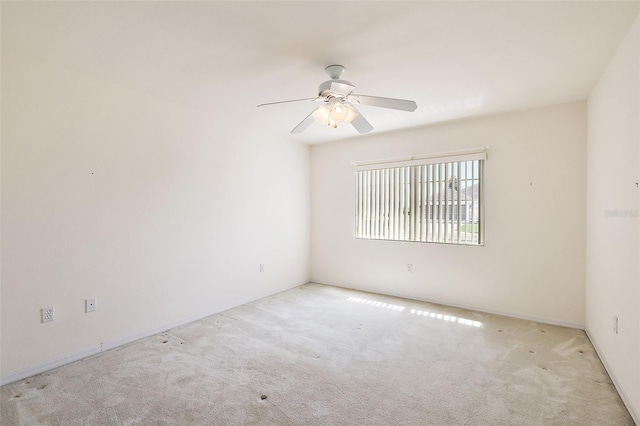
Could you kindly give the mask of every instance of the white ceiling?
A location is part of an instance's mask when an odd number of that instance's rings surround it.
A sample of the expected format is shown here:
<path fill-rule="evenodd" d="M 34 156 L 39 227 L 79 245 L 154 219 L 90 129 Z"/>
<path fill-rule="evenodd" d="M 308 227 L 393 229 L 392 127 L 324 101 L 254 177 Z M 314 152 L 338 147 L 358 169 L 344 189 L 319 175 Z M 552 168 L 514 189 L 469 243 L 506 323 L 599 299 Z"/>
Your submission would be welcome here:
<path fill-rule="evenodd" d="M 302 103 L 256 108 L 259 103 L 316 96 L 318 85 L 328 78 L 323 69 L 329 64 L 342 64 L 347 68 L 343 78 L 355 84 L 357 93 L 416 100 L 419 108 L 413 113 L 362 106 L 358 108 L 374 126 L 374 132 L 390 131 L 451 120 L 585 99 L 639 11 L 640 2 L 308 2 L 2 2 L 2 51 L 27 53 L 177 104 L 211 112 L 212 118 L 237 126 L 251 126 L 262 133 L 312 143 L 358 136 L 350 125 L 334 129 L 315 124 L 300 136 L 288 132 L 314 108 L 315 104 Z"/>

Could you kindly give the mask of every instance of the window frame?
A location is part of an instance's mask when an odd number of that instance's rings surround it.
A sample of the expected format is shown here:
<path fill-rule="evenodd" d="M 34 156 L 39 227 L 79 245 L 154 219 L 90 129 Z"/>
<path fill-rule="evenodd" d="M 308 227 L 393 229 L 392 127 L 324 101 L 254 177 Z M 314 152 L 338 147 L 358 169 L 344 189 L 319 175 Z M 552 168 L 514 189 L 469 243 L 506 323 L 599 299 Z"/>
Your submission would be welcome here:
<path fill-rule="evenodd" d="M 473 246 L 485 246 L 485 180 L 484 173 L 487 156 L 487 147 L 461 151 L 378 160 L 354 162 L 355 172 L 354 235 L 356 239 L 369 240 L 380 240 Z M 467 226 L 473 227 L 478 224 L 477 232 L 466 233 Z M 467 188 L 471 188 L 471 211 L 466 207 L 469 203 Z M 461 207 L 463 201 L 465 206 L 464 215 Z M 464 181 L 464 194 L 460 187 Z M 465 227 L 464 233 L 461 226 Z"/>

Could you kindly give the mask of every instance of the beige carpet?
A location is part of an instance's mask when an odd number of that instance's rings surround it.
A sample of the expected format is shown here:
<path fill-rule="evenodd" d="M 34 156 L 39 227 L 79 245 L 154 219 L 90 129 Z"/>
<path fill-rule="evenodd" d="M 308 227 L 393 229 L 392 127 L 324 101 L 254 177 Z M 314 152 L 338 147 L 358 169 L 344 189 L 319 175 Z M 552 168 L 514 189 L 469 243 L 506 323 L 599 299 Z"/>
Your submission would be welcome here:
<path fill-rule="evenodd" d="M 582 331 L 407 300 L 313 284 L 309 284 L 24 380 L 1 387 L 1 425 L 127 425 L 142 424 L 165 425 L 582 425 L 634 425 L 588 339 Z"/>

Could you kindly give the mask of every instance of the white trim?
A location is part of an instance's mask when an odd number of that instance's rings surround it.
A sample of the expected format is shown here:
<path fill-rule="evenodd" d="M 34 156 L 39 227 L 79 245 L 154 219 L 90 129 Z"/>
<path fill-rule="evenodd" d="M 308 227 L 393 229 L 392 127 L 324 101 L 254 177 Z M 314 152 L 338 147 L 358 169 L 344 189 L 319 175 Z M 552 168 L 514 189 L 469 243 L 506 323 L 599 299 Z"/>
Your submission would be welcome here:
<path fill-rule="evenodd" d="M 590 333 L 588 329 L 585 326 L 585 332 L 601 361 L 613 384 L 634 421 L 636 425 L 640 425 L 640 414 L 637 412 L 632 404 L 630 399 L 626 393 L 624 388 L 613 372 L 606 358 L 599 348 L 595 340 Z"/>
<path fill-rule="evenodd" d="M 211 316 L 242 305 L 295 288 L 307 283 L 307 282 L 286 287 L 273 291 L 264 293 L 254 297 L 245 300 L 239 303 L 231 305 L 212 311 L 197 315 L 171 323 L 165 324 L 161 326 L 119 339 L 101 344 L 72 354 L 65 357 L 34 366 L 0 377 L 0 386 L 12 383 L 71 363 L 132 342 L 161 333 L 168 330 Z"/>
<path fill-rule="evenodd" d="M 581 330 L 585 330 L 585 325 L 566 322 L 547 319 L 533 316 L 521 315 L 509 312 L 475 307 L 473 306 L 432 299 L 416 297 L 416 296 L 393 292 L 375 292 L 370 289 L 355 285 L 343 285 L 314 280 L 309 282 L 313 283 L 354 290 L 375 294 L 402 298 L 417 301 L 431 303 L 451 307 L 464 309 L 477 312 L 483 313 L 536 322 L 543 324 L 565 327 Z"/>
<path fill-rule="evenodd" d="M 356 171 L 408 166 L 440 163 L 461 161 L 486 160 L 488 147 L 477 148 L 455 151 L 418 155 L 414 155 L 408 156 L 374 160 L 356 161 L 351 163 L 356 167 Z"/>

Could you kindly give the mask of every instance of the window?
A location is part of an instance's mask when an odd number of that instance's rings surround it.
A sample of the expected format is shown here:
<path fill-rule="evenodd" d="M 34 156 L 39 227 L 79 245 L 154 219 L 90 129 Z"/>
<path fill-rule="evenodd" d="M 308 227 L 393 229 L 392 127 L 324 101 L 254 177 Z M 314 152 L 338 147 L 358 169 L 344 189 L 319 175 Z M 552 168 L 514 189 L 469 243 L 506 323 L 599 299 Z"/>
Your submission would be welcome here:
<path fill-rule="evenodd" d="M 483 171 L 486 154 L 484 149 L 453 154 L 409 157 L 405 159 L 385 160 L 356 163 L 356 193 L 355 220 L 356 238 L 475 245 L 483 245 Z"/>

